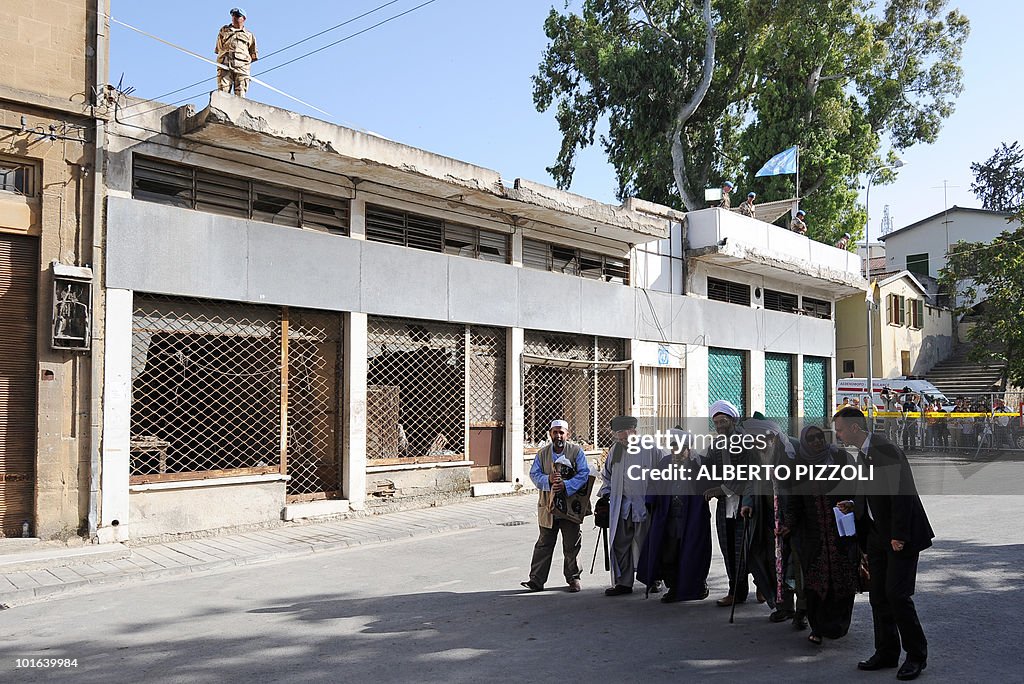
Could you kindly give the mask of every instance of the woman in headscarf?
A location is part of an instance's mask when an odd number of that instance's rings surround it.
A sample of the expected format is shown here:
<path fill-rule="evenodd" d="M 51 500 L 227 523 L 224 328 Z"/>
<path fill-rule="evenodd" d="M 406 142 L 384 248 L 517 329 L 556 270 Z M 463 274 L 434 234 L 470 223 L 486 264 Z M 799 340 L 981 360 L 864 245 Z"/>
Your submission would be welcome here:
<path fill-rule="evenodd" d="M 820 646 L 823 637 L 838 639 L 848 633 L 858 584 L 859 551 L 856 538 L 840 536 L 833 507 L 847 497 L 837 486 L 839 482 L 804 478 L 795 483 L 787 500 L 786 523 L 802 568 L 807 617 L 811 630 L 808 641 Z M 796 463 L 813 466 L 850 464 L 849 456 L 828 444 L 823 430 L 816 426 L 806 426 L 801 433 Z"/>
<path fill-rule="evenodd" d="M 708 504 L 696 485 L 695 478 L 701 464 L 701 456 L 691 453 L 692 437 L 689 432 L 673 428 L 669 432 L 673 440 L 673 447 L 657 466 L 663 471 L 671 466 L 681 466 L 687 469 L 690 480 L 676 479 L 654 483 L 655 489 L 647 498 L 650 514 L 651 526 L 640 556 L 637 578 L 651 589 L 662 579 L 669 590 L 660 599 L 666 603 L 705 599 L 708 595 L 707 579 L 711 563 L 711 518 Z"/>

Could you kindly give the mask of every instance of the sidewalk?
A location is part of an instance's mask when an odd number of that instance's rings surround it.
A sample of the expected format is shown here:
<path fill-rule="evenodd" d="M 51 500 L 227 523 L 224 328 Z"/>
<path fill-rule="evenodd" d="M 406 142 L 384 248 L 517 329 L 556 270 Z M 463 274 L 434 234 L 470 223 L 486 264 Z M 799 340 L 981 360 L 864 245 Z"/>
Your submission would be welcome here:
<path fill-rule="evenodd" d="M 295 559 L 326 551 L 500 524 L 534 522 L 536 517 L 536 494 L 471 500 L 445 506 L 339 520 L 321 523 L 296 523 L 270 529 L 195 539 L 134 546 L 111 544 L 52 550 L 32 550 L 0 554 L 0 609 L 55 597 L 109 588 L 132 582 L 180 577 L 201 572 L 239 567 L 274 560 Z"/>

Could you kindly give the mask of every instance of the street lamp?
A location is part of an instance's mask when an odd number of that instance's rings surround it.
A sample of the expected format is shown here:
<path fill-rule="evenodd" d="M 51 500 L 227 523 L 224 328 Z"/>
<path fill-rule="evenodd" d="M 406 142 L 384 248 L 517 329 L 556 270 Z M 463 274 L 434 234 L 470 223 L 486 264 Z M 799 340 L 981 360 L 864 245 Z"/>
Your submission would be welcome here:
<path fill-rule="evenodd" d="M 869 400 L 868 409 L 868 421 L 869 429 L 874 430 L 874 413 L 875 407 L 873 389 L 873 311 L 875 295 L 874 288 L 870 280 L 870 245 L 869 241 L 870 223 L 870 187 L 876 176 L 881 171 L 894 168 L 901 168 L 905 163 L 897 158 L 893 164 L 876 167 L 868 171 L 865 207 L 866 215 L 865 238 L 865 277 L 869 282 L 869 288 L 865 303 L 866 307 L 867 325 L 866 355 L 867 367 L 867 391 Z"/>

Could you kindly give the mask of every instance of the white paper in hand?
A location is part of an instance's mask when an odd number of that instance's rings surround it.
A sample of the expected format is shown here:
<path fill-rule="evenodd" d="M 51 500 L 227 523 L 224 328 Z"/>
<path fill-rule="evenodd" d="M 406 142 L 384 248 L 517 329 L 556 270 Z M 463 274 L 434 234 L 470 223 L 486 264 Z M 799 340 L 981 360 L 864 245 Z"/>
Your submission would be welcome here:
<path fill-rule="evenodd" d="M 840 536 L 845 537 L 851 537 L 856 535 L 856 531 L 854 513 L 852 512 L 844 514 L 837 506 L 833 508 L 838 531 Z"/>

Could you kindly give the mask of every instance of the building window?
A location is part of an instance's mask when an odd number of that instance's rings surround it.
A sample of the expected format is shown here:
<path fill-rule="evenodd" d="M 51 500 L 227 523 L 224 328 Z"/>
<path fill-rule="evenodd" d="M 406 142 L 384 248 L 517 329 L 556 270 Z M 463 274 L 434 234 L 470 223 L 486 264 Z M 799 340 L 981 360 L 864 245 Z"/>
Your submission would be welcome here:
<path fill-rule="evenodd" d="M 906 301 L 905 297 L 895 294 L 890 294 L 887 298 L 887 309 L 888 311 L 887 320 L 890 325 L 901 326 L 905 325 L 906 321 Z"/>
<path fill-rule="evenodd" d="M 132 198 L 240 218 L 293 227 L 298 227 L 341 235 L 349 235 L 349 201 L 267 183 L 154 158 L 133 155 Z"/>
<path fill-rule="evenodd" d="M 523 239 L 523 265 L 526 267 L 557 272 L 592 279 L 625 284 L 629 283 L 629 259 L 623 258 L 611 257 L 568 247 L 529 239 Z"/>
<path fill-rule="evenodd" d="M 31 165 L 5 159 L 0 159 L 0 190 L 26 196 L 31 196 L 35 194 L 34 187 L 35 169 Z"/>
<path fill-rule="evenodd" d="M 748 306 L 750 305 L 751 297 L 751 293 L 750 286 L 744 284 L 708 277 L 707 282 L 708 298 L 713 300 Z"/>
<path fill-rule="evenodd" d="M 929 253 L 923 253 L 921 254 L 907 255 L 906 260 L 906 270 L 916 274 L 927 276 L 929 275 Z"/>
<path fill-rule="evenodd" d="M 368 240 L 446 254 L 502 263 L 508 262 L 508 237 L 504 234 L 448 222 L 443 219 L 408 213 L 404 211 L 375 205 L 366 205 L 366 236 Z"/>
<path fill-rule="evenodd" d="M 842 373 L 855 373 L 855 360 L 843 360 Z"/>
<path fill-rule="evenodd" d="M 803 299 L 803 310 L 806 315 L 821 319 L 831 319 L 831 303 L 827 301 L 814 299 L 806 296 Z"/>
<path fill-rule="evenodd" d="M 923 300 L 917 299 L 913 299 L 908 301 L 908 306 L 910 317 L 910 328 L 919 329 L 923 327 L 924 315 L 924 304 Z"/>
<path fill-rule="evenodd" d="M 790 313 L 797 313 L 799 309 L 798 299 L 797 295 L 771 290 L 765 289 L 763 298 L 764 308 L 768 310 L 789 312 Z"/>

